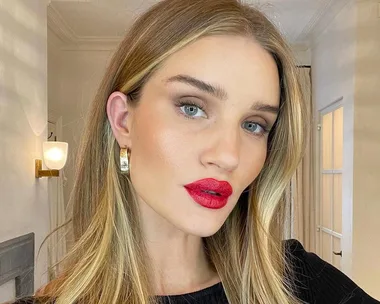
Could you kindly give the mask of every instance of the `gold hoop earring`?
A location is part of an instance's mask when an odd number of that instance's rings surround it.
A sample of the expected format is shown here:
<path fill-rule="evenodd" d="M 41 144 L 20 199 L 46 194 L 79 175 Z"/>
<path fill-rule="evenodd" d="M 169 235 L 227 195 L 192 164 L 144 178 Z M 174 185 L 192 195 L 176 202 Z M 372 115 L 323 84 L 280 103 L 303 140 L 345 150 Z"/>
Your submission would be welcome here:
<path fill-rule="evenodd" d="M 129 173 L 130 168 L 129 159 L 129 149 L 127 148 L 121 148 L 120 151 L 120 168 L 122 173 Z"/>

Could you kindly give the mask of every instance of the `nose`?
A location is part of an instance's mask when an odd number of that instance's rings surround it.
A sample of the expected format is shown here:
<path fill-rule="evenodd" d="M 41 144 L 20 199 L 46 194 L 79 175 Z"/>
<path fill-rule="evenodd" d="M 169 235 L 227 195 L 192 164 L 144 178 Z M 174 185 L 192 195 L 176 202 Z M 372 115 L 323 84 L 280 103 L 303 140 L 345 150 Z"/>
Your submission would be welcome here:
<path fill-rule="evenodd" d="M 200 156 L 201 163 L 205 166 L 214 166 L 222 170 L 230 172 L 234 170 L 238 167 L 239 163 L 240 153 L 240 135 L 236 128 L 219 128 L 209 133 L 208 136 L 205 136 L 205 148 L 202 152 Z"/>

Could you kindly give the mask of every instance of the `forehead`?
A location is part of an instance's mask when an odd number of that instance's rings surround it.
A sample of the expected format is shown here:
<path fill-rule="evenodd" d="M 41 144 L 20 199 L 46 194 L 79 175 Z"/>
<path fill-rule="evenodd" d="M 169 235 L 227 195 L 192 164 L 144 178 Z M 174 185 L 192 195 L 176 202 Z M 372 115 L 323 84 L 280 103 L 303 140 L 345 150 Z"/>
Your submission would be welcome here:
<path fill-rule="evenodd" d="M 279 79 L 277 66 L 272 56 L 259 44 L 253 38 L 236 36 L 212 36 L 199 39 L 183 48 L 166 59 L 154 77 L 156 81 L 160 81 L 164 85 L 167 79 L 178 74 L 185 74 L 214 84 L 222 87 L 231 96 L 241 97 L 243 95 L 252 98 L 258 98 L 275 101 L 279 100 Z"/>

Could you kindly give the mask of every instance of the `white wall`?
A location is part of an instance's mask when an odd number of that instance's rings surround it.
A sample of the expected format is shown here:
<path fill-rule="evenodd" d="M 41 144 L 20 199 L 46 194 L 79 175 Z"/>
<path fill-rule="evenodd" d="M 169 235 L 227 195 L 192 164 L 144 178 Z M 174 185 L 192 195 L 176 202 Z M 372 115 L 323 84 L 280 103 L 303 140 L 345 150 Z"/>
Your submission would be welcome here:
<path fill-rule="evenodd" d="M 73 184 L 76 154 L 83 128 L 84 120 L 88 110 L 88 106 L 93 100 L 108 63 L 112 57 L 113 51 L 85 50 L 68 50 L 62 48 L 62 44 L 52 31 L 48 29 L 48 81 L 49 111 L 63 118 L 63 140 L 69 143 L 69 152 L 67 164 L 64 169 L 64 173 L 67 179 L 64 185 L 64 194 L 65 200 L 67 203 Z"/>
<path fill-rule="evenodd" d="M 0 242 L 31 232 L 35 233 L 36 254 L 44 237 L 48 234 L 49 226 L 47 191 L 47 180 L 34 178 L 34 159 L 42 156 L 42 141 L 46 140 L 47 118 L 47 54 L 46 50 L 47 40 L 46 26 L 47 18 L 45 1 L 39 0 L 20 0 L 16 1 L 0 0 L 0 160 Z M 35 269 L 35 288 L 45 282 L 46 262 L 46 251 L 43 249 Z M 0 294 L 6 294 L 6 290 L 0 290 Z"/>
<path fill-rule="evenodd" d="M 353 200 L 352 196 L 353 180 L 353 121 L 355 81 L 355 63 L 356 41 L 356 4 L 354 0 L 349 0 L 348 3 L 319 37 L 313 42 L 312 55 L 312 96 L 314 104 L 316 108 L 316 113 L 343 96 L 344 116 L 344 125 L 343 134 L 344 138 L 343 177 L 342 183 L 343 191 L 343 197 L 342 214 L 343 218 L 342 227 L 343 238 L 342 245 L 343 256 L 341 262 L 342 269 L 348 276 L 352 276 L 352 237 L 352 218 L 353 214 L 352 209 Z"/>
<path fill-rule="evenodd" d="M 380 298 L 380 265 L 379 261 L 380 253 L 380 222 L 377 217 L 380 213 L 380 163 L 379 159 L 380 151 L 380 128 L 379 121 L 380 105 L 378 96 L 380 96 L 380 62 L 378 54 L 380 47 L 380 20 L 377 16 L 377 0 L 348 0 L 346 5 L 321 35 L 314 41 L 312 51 L 312 67 L 313 99 L 317 111 L 324 108 L 339 97 L 343 97 L 344 116 L 343 205 L 343 215 L 342 270 L 367 292 L 376 298 Z"/>

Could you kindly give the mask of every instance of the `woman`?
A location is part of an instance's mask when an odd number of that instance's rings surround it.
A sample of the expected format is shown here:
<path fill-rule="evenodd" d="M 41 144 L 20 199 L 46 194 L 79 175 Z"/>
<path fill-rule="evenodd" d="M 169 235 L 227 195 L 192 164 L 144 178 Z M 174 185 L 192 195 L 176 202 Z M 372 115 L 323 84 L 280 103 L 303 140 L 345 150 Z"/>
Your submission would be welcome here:
<path fill-rule="evenodd" d="M 290 50 L 274 26 L 258 11 L 234 0 L 166 0 L 159 3 L 138 19 L 119 47 L 107 71 L 91 109 L 80 153 L 73 197 L 73 229 L 76 243 L 64 262 L 65 269 L 60 278 L 52 282 L 35 297 L 36 302 L 64 304 L 73 303 L 230 303 L 234 304 L 269 303 L 377 303 L 340 272 L 312 254 L 306 253 L 298 241 L 282 242 L 285 190 L 303 154 L 306 131 L 306 115 L 300 82 Z"/>

